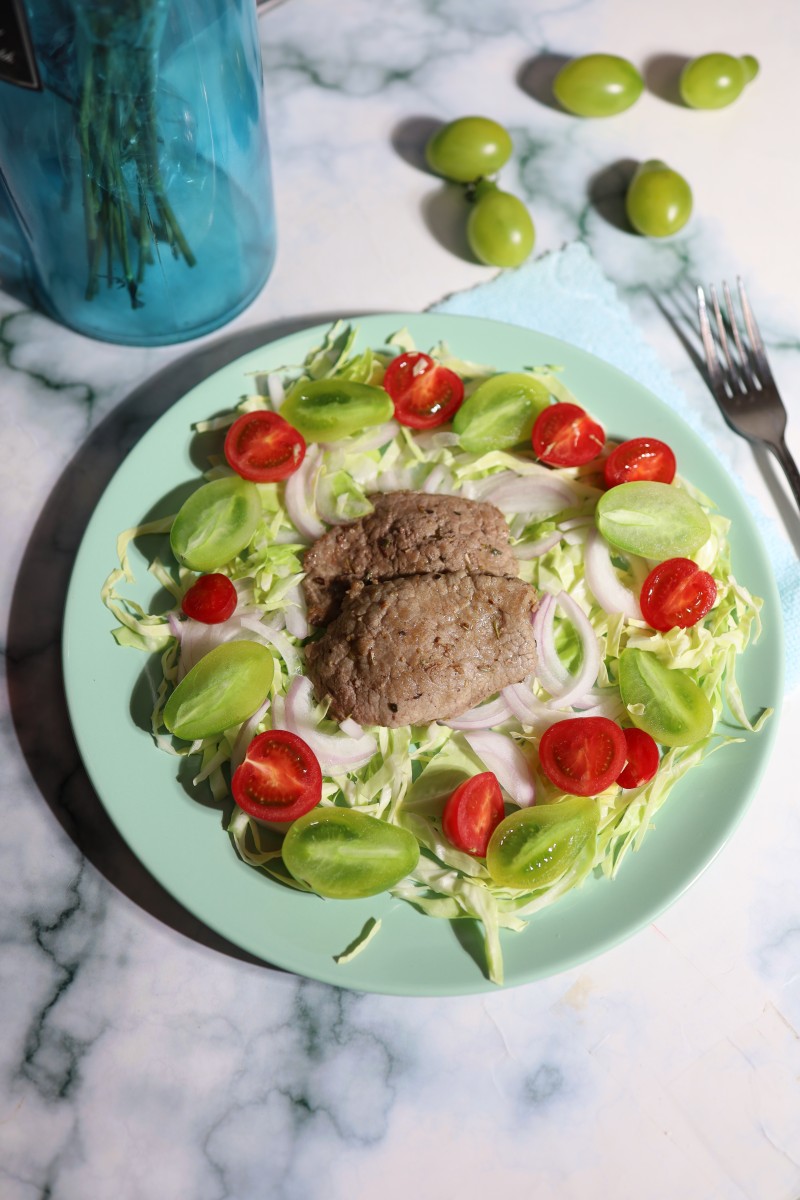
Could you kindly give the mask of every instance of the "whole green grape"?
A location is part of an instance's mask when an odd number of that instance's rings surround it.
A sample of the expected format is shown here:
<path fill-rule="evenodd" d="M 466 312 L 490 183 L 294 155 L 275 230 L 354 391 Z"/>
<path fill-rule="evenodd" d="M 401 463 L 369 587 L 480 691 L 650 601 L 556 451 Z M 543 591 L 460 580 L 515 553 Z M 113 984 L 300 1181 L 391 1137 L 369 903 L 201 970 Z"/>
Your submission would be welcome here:
<path fill-rule="evenodd" d="M 499 171 L 509 159 L 513 149 L 511 137 L 503 126 L 491 119 L 478 116 L 470 116 L 457 119 L 445 125 L 432 136 L 426 145 L 426 157 L 428 164 L 434 172 L 453 182 L 470 183 Z"/>
<path fill-rule="evenodd" d="M 535 240 L 535 227 L 527 209 L 521 200 L 488 181 L 483 181 L 476 189 L 473 205 L 467 221 L 467 238 L 469 246 L 478 259 L 488 265 L 503 267 L 518 267 L 531 253 Z"/>
<path fill-rule="evenodd" d="M 642 76 L 633 64 L 621 57 L 602 53 L 594 53 L 571 60 L 560 69 L 553 83 L 553 93 L 563 108 L 576 115 L 587 117 L 604 117 L 618 114 L 632 106 L 642 93 L 644 86 Z"/>
<path fill-rule="evenodd" d="M 664 237 L 672 235 L 684 227 L 691 215 L 693 204 L 692 192 L 688 182 L 678 173 L 659 160 L 649 160 L 639 165 L 626 193 L 625 206 L 628 219 L 636 231 L 648 237 Z"/>
<path fill-rule="evenodd" d="M 679 79 L 679 91 L 685 104 L 696 109 L 717 109 L 727 106 L 737 99 L 745 88 L 758 74 L 759 66 L 758 61 L 750 55 L 737 57 L 724 53 L 709 53 L 693 59 L 684 66 Z"/>

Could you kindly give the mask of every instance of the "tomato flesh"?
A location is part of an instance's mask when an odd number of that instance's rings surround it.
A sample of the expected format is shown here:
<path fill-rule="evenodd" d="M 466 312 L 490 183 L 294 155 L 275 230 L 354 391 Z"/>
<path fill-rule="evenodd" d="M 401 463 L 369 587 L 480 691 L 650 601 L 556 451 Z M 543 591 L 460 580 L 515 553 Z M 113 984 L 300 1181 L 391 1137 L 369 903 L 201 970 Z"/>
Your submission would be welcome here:
<path fill-rule="evenodd" d="M 562 402 L 551 405 L 538 415 L 533 427 L 532 436 L 533 449 L 540 460 L 555 467 L 571 467 L 584 465 L 596 458 L 603 448 L 605 441 L 604 429 L 596 422 L 578 405 Z"/>
<path fill-rule="evenodd" d="M 572 795 L 589 796 L 597 795 L 616 781 L 626 762 L 626 745 L 623 731 L 615 722 L 603 717 L 566 718 L 549 727 L 540 740 L 539 753 L 541 769 L 550 781 L 561 790 Z"/>
<path fill-rule="evenodd" d="M 253 482 L 276 482 L 287 478 L 301 465 L 306 451 L 306 443 L 300 432 L 279 414 L 269 411 L 261 410 L 243 414 L 231 426 L 225 438 L 224 451 L 227 462 L 238 475 Z"/>
<path fill-rule="evenodd" d="M 395 417 L 400 424 L 417 429 L 430 429 L 449 421 L 461 405 L 464 394 L 464 384 L 456 373 L 435 362 L 429 355 L 419 352 L 409 352 L 397 356 L 387 367 L 382 385 L 393 401 Z"/>
<path fill-rule="evenodd" d="M 445 805 L 442 822 L 445 835 L 458 849 L 475 856 L 485 857 L 491 834 L 504 818 L 504 804 L 499 783 L 493 772 L 483 772 L 466 780 L 456 788 Z"/>
<path fill-rule="evenodd" d="M 235 611 L 238 597 L 234 584 L 227 576 L 219 573 L 212 573 L 201 576 L 188 590 L 182 600 L 182 610 L 185 615 L 204 624 L 217 624 L 228 620 Z"/>
<path fill-rule="evenodd" d="M 256 736 L 248 747 L 245 760 L 234 772 L 231 783 L 231 789 L 234 800 L 241 809 L 256 820 L 267 821 L 290 822 L 307 813 L 320 802 L 322 791 L 322 777 L 319 763 L 314 753 L 304 740 L 290 732 L 282 730 L 270 730 Z"/>
<path fill-rule="evenodd" d="M 666 443 L 654 438 L 643 437 L 628 440 L 615 448 L 606 460 L 604 468 L 604 481 L 607 489 L 628 482 L 638 480 L 647 480 L 670 484 L 674 478 L 676 471 L 676 461 L 674 453 Z"/>
<path fill-rule="evenodd" d="M 617 778 L 617 782 L 623 789 L 632 789 L 643 785 L 651 780 L 656 774 L 660 759 L 657 745 L 652 736 L 643 730 L 634 727 L 623 729 L 626 746 L 627 763 Z"/>
<path fill-rule="evenodd" d="M 702 570 L 691 559 L 679 557 L 669 559 L 657 565 L 646 578 L 641 591 L 640 602 L 643 618 L 654 630 L 667 631 L 673 628 L 690 628 L 706 616 L 715 603 L 717 594 L 716 582 L 710 574 Z"/>

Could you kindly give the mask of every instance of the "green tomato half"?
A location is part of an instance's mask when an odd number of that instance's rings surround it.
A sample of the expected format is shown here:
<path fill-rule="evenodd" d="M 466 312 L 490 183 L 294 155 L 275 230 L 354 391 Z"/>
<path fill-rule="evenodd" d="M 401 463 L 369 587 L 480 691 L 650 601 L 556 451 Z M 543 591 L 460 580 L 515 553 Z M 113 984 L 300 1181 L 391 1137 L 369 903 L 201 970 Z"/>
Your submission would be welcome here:
<path fill-rule="evenodd" d="M 191 494 L 179 511 L 171 527 L 170 540 L 172 552 L 180 563 L 198 572 L 212 572 L 229 561 L 247 547 L 261 519 L 262 513 L 261 499 L 256 485 L 237 476 L 229 476 L 204 484 Z"/>
<path fill-rule="evenodd" d="M 392 400 L 383 388 L 335 377 L 315 380 L 301 379 L 293 386 L 281 408 L 281 415 L 300 432 L 307 442 L 331 442 L 340 440 L 391 419 L 394 412 Z"/>
<path fill-rule="evenodd" d="M 569 797 L 560 802 L 521 809 L 509 815 L 496 828 L 489 842 L 486 858 L 487 868 L 494 882 L 502 887 L 531 891 L 554 883 L 570 870 L 589 869 L 594 858 L 600 809 L 592 798 Z"/>
<path fill-rule="evenodd" d="M 371 896 L 390 889 L 413 870 L 419 860 L 419 845 L 415 837 L 408 831 L 367 814 L 349 809 L 326 807 L 314 809 L 294 822 L 286 835 L 282 848 L 283 862 L 293 878 L 309 887 L 319 895 L 334 899 L 355 899 Z"/>
<path fill-rule="evenodd" d="M 164 722 L 168 730 L 176 736 L 189 741 L 216 735 L 252 716 L 267 698 L 274 671 L 274 660 L 268 648 L 262 644 L 248 641 L 231 641 L 215 647 L 195 664 L 171 694 L 164 710 Z"/>
<path fill-rule="evenodd" d="M 595 520 L 599 532 L 613 547 L 659 562 L 675 557 L 691 557 L 709 538 L 711 531 L 709 519 L 701 507 L 686 491 L 671 484 L 648 481 L 634 481 L 613 487 L 603 494 L 596 507 Z"/>
<path fill-rule="evenodd" d="M 453 430 L 459 434 L 461 447 L 472 454 L 510 448 L 524 442 L 529 443 L 534 422 L 539 413 L 550 405 L 550 394 L 543 383 L 526 374 L 510 372 L 491 377 L 480 384 L 462 404 L 453 419 Z"/>
<path fill-rule="evenodd" d="M 509 159 L 513 149 L 511 137 L 506 129 L 492 119 L 476 116 L 470 116 L 457 119 L 445 125 L 432 136 L 426 146 L 426 160 L 433 171 L 452 182 L 469 183 L 499 171 Z"/>
<path fill-rule="evenodd" d="M 757 76 L 759 69 L 758 61 L 752 55 L 735 56 L 725 53 L 707 53 L 691 60 L 684 66 L 679 79 L 679 91 L 685 104 L 694 109 L 717 109 L 725 107 L 735 101 L 746 87 Z"/>
<path fill-rule="evenodd" d="M 628 647 L 622 651 L 619 661 L 619 684 L 622 700 L 633 724 L 651 735 L 657 742 L 670 747 L 692 745 L 708 735 L 713 727 L 713 711 L 709 700 L 688 672 L 682 669 L 665 667 L 653 652 Z"/>
<path fill-rule="evenodd" d="M 600 53 L 594 53 L 571 60 L 560 69 L 553 83 L 553 93 L 563 108 L 576 115 L 587 117 L 605 117 L 618 114 L 632 106 L 643 92 L 644 84 L 641 74 L 628 60 L 618 56 Z"/>
<path fill-rule="evenodd" d="M 691 188 L 683 177 L 660 160 L 649 160 L 639 165 L 627 190 L 625 201 L 626 214 L 633 228 L 643 236 L 660 238 L 673 235 L 686 225 L 692 213 L 693 199 Z"/>

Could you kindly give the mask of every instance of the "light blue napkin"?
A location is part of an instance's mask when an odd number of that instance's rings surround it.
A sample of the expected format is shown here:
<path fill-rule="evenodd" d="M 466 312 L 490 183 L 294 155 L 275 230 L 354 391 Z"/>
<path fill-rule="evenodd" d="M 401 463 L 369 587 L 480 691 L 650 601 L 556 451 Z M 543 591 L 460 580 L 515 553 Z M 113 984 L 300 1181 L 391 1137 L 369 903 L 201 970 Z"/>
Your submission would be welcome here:
<path fill-rule="evenodd" d="M 490 318 L 526 327 L 563 339 L 611 363 L 652 391 L 708 442 L 710 434 L 702 415 L 690 408 L 685 397 L 634 324 L 631 314 L 583 242 L 572 242 L 563 249 L 544 256 L 513 271 L 504 271 L 487 283 L 450 296 L 431 307 L 430 311 Z M 787 693 L 800 685 L 800 566 L 792 548 L 776 521 L 767 516 L 739 479 L 739 489 L 753 513 L 773 567 L 781 599 L 785 629 Z M 717 436 L 715 450 L 736 479 Z M 714 412 L 710 396 L 708 414 Z"/>

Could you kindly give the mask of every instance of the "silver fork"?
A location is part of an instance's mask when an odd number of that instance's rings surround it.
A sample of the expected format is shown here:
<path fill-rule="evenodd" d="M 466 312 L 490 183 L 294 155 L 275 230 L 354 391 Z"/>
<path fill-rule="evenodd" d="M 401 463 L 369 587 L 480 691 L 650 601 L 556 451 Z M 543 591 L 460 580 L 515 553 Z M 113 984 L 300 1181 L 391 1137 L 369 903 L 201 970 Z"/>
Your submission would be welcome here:
<path fill-rule="evenodd" d="M 714 332 L 702 287 L 697 288 L 700 330 L 705 352 L 711 389 L 726 420 L 735 431 L 752 442 L 766 447 L 774 454 L 784 471 L 796 501 L 800 506 L 800 473 L 785 441 L 787 415 L 769 366 L 764 346 L 741 279 L 737 279 L 739 299 L 746 333 L 746 342 L 740 330 L 728 283 L 722 285 L 726 310 L 724 315 L 714 286 L 710 286 L 710 300 L 716 328 Z"/>

